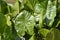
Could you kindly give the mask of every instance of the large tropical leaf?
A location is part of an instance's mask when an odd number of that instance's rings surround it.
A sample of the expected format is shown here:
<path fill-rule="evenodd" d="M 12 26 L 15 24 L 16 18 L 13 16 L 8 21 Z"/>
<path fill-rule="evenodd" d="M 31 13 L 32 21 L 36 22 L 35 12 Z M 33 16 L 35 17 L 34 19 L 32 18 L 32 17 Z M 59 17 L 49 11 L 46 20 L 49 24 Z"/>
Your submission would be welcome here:
<path fill-rule="evenodd" d="M 16 17 L 15 22 L 15 28 L 17 32 L 20 36 L 24 36 L 25 34 L 26 28 L 25 30 L 26 21 L 27 21 L 29 16 L 27 11 L 23 11 Z"/>
<path fill-rule="evenodd" d="M 54 21 L 54 19 L 56 15 L 56 1 L 52 2 L 49 0 L 48 2 L 47 9 L 45 17 L 46 17 L 46 24 L 51 27 Z"/>
<path fill-rule="evenodd" d="M 60 40 L 60 34 L 59 36 L 60 32 L 58 29 L 52 28 L 50 31 L 50 33 L 48 33 L 45 40 Z"/>
<path fill-rule="evenodd" d="M 30 18 L 30 14 L 26 11 L 23 11 L 16 17 L 15 22 L 15 28 L 17 32 L 20 36 L 23 36 L 25 33 L 26 30 L 29 34 L 33 34 L 34 32 L 34 17 L 32 15 Z"/>

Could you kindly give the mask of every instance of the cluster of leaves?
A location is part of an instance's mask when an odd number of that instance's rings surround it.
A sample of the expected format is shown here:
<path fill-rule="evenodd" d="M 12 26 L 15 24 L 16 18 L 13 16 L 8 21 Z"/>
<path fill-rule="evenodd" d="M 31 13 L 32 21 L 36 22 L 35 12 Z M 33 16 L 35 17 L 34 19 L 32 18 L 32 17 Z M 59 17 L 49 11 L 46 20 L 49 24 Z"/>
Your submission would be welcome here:
<path fill-rule="evenodd" d="M 14 3 L 8 3 L 4 0 L 0 0 L 0 40 L 60 40 L 60 4 L 59 0 L 58 1 L 56 0 L 16 0 L 16 2 Z"/>

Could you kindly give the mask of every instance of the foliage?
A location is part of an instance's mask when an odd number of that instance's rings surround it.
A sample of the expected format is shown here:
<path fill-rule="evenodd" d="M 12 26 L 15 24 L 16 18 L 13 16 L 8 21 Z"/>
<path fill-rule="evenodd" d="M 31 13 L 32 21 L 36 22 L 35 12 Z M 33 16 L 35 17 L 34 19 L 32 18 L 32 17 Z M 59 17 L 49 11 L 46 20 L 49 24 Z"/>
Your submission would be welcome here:
<path fill-rule="evenodd" d="M 14 3 L 8 3 L 4 0 L 0 0 L 0 40 L 60 40 L 60 4 L 59 0 L 58 1 L 56 0 L 16 0 L 16 2 Z"/>

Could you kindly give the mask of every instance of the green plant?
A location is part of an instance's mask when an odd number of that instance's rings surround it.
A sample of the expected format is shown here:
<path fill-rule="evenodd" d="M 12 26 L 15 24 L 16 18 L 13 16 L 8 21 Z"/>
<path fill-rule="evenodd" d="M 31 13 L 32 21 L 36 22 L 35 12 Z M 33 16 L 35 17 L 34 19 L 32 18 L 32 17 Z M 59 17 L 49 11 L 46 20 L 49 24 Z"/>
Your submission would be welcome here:
<path fill-rule="evenodd" d="M 16 0 L 16 2 L 12 4 L 10 3 L 8 3 L 4 0 L 0 0 L 0 40 L 60 40 L 59 36 L 60 38 L 60 3 L 58 2 L 56 1 L 58 0 Z"/>

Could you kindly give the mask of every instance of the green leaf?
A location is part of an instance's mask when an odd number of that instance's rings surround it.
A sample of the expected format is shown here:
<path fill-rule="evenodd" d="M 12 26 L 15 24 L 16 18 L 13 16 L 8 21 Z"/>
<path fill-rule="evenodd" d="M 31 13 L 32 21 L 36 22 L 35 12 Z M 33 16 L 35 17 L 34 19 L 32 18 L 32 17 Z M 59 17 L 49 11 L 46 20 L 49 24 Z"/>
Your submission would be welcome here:
<path fill-rule="evenodd" d="M 35 34 L 34 33 L 34 16 L 31 15 L 26 24 L 27 33 L 31 35 Z"/>
<path fill-rule="evenodd" d="M 1 11 L 1 3 L 0 5 L 0 13 Z"/>
<path fill-rule="evenodd" d="M 38 0 L 38 1 L 45 10 L 47 7 L 48 0 Z"/>
<path fill-rule="evenodd" d="M 54 19 L 56 15 L 56 4 L 53 5 L 53 3 L 57 2 L 56 1 L 52 2 L 49 0 L 48 2 L 46 14 L 45 13 L 46 20 L 46 24 L 51 27 L 54 21 Z"/>
<path fill-rule="evenodd" d="M 39 28 L 42 28 L 43 26 L 43 24 L 44 14 L 46 14 L 45 10 L 46 12 L 47 2 L 49 1 L 46 0 L 42 0 L 44 1 L 40 2 L 40 4 L 36 4 L 35 10 L 37 11 L 34 11 L 40 14 L 39 21 Z"/>
<path fill-rule="evenodd" d="M 26 4 L 30 9 L 34 10 L 34 7 L 37 1 L 38 0 L 27 0 Z"/>
<path fill-rule="evenodd" d="M 7 13 L 5 16 L 6 17 L 7 25 L 10 26 L 11 26 L 11 22 L 10 19 L 11 21 L 10 15 L 9 17 Z"/>
<path fill-rule="evenodd" d="M 50 31 L 50 33 L 48 33 L 45 40 L 60 40 L 60 31 L 58 29 L 52 28 Z"/>
<path fill-rule="evenodd" d="M 5 27 L 3 38 L 4 36 L 4 40 L 13 40 L 12 32 L 12 28 L 8 26 L 6 26 L 6 29 Z"/>
<path fill-rule="evenodd" d="M 56 26 L 57 28 L 59 26 L 60 22 L 59 20 Z"/>
<path fill-rule="evenodd" d="M 33 10 L 25 4 L 24 5 L 23 11 L 24 10 L 25 10 L 31 13 L 33 12 Z"/>
<path fill-rule="evenodd" d="M 27 0 L 18 0 L 23 4 L 25 4 Z"/>
<path fill-rule="evenodd" d="M 16 17 L 15 22 L 15 28 L 19 36 L 24 36 L 25 35 L 25 31 L 26 31 L 25 27 L 27 23 L 27 21 L 29 17 L 29 16 L 28 12 L 24 10 L 25 11 L 23 11 Z"/>
<path fill-rule="evenodd" d="M 0 36 L 0 40 L 1 40 L 1 34 Z"/>
<path fill-rule="evenodd" d="M 0 0 L 0 12 L 4 13 L 2 14 L 7 14 L 8 13 L 7 4 L 6 2 L 2 0 L 1 2 Z"/>
<path fill-rule="evenodd" d="M 1 13 L 0 14 L 0 33 L 3 33 L 4 31 L 4 29 L 6 25 L 6 20 L 5 16 Z"/>
<path fill-rule="evenodd" d="M 39 28 L 42 28 L 43 26 L 43 19 L 44 9 L 42 7 L 40 14 L 39 24 Z"/>
<path fill-rule="evenodd" d="M 36 13 L 40 13 L 41 9 L 41 4 L 37 3 L 36 3 L 34 7 L 34 12 Z"/>
<path fill-rule="evenodd" d="M 47 35 L 50 31 L 47 29 L 42 28 L 42 29 L 39 30 L 39 34 L 42 34 L 45 38 Z"/>
<path fill-rule="evenodd" d="M 28 34 L 33 35 L 34 33 L 34 17 L 31 15 L 26 11 L 23 11 L 16 17 L 15 22 L 15 28 L 17 32 L 20 36 L 24 36 L 25 34 L 25 30 Z"/>
<path fill-rule="evenodd" d="M 18 13 L 19 15 L 19 5 L 18 1 L 13 5 L 11 7 L 11 13 L 12 17 L 15 17 Z"/>
<path fill-rule="evenodd" d="M 33 34 L 29 40 L 35 40 L 35 36 Z"/>

